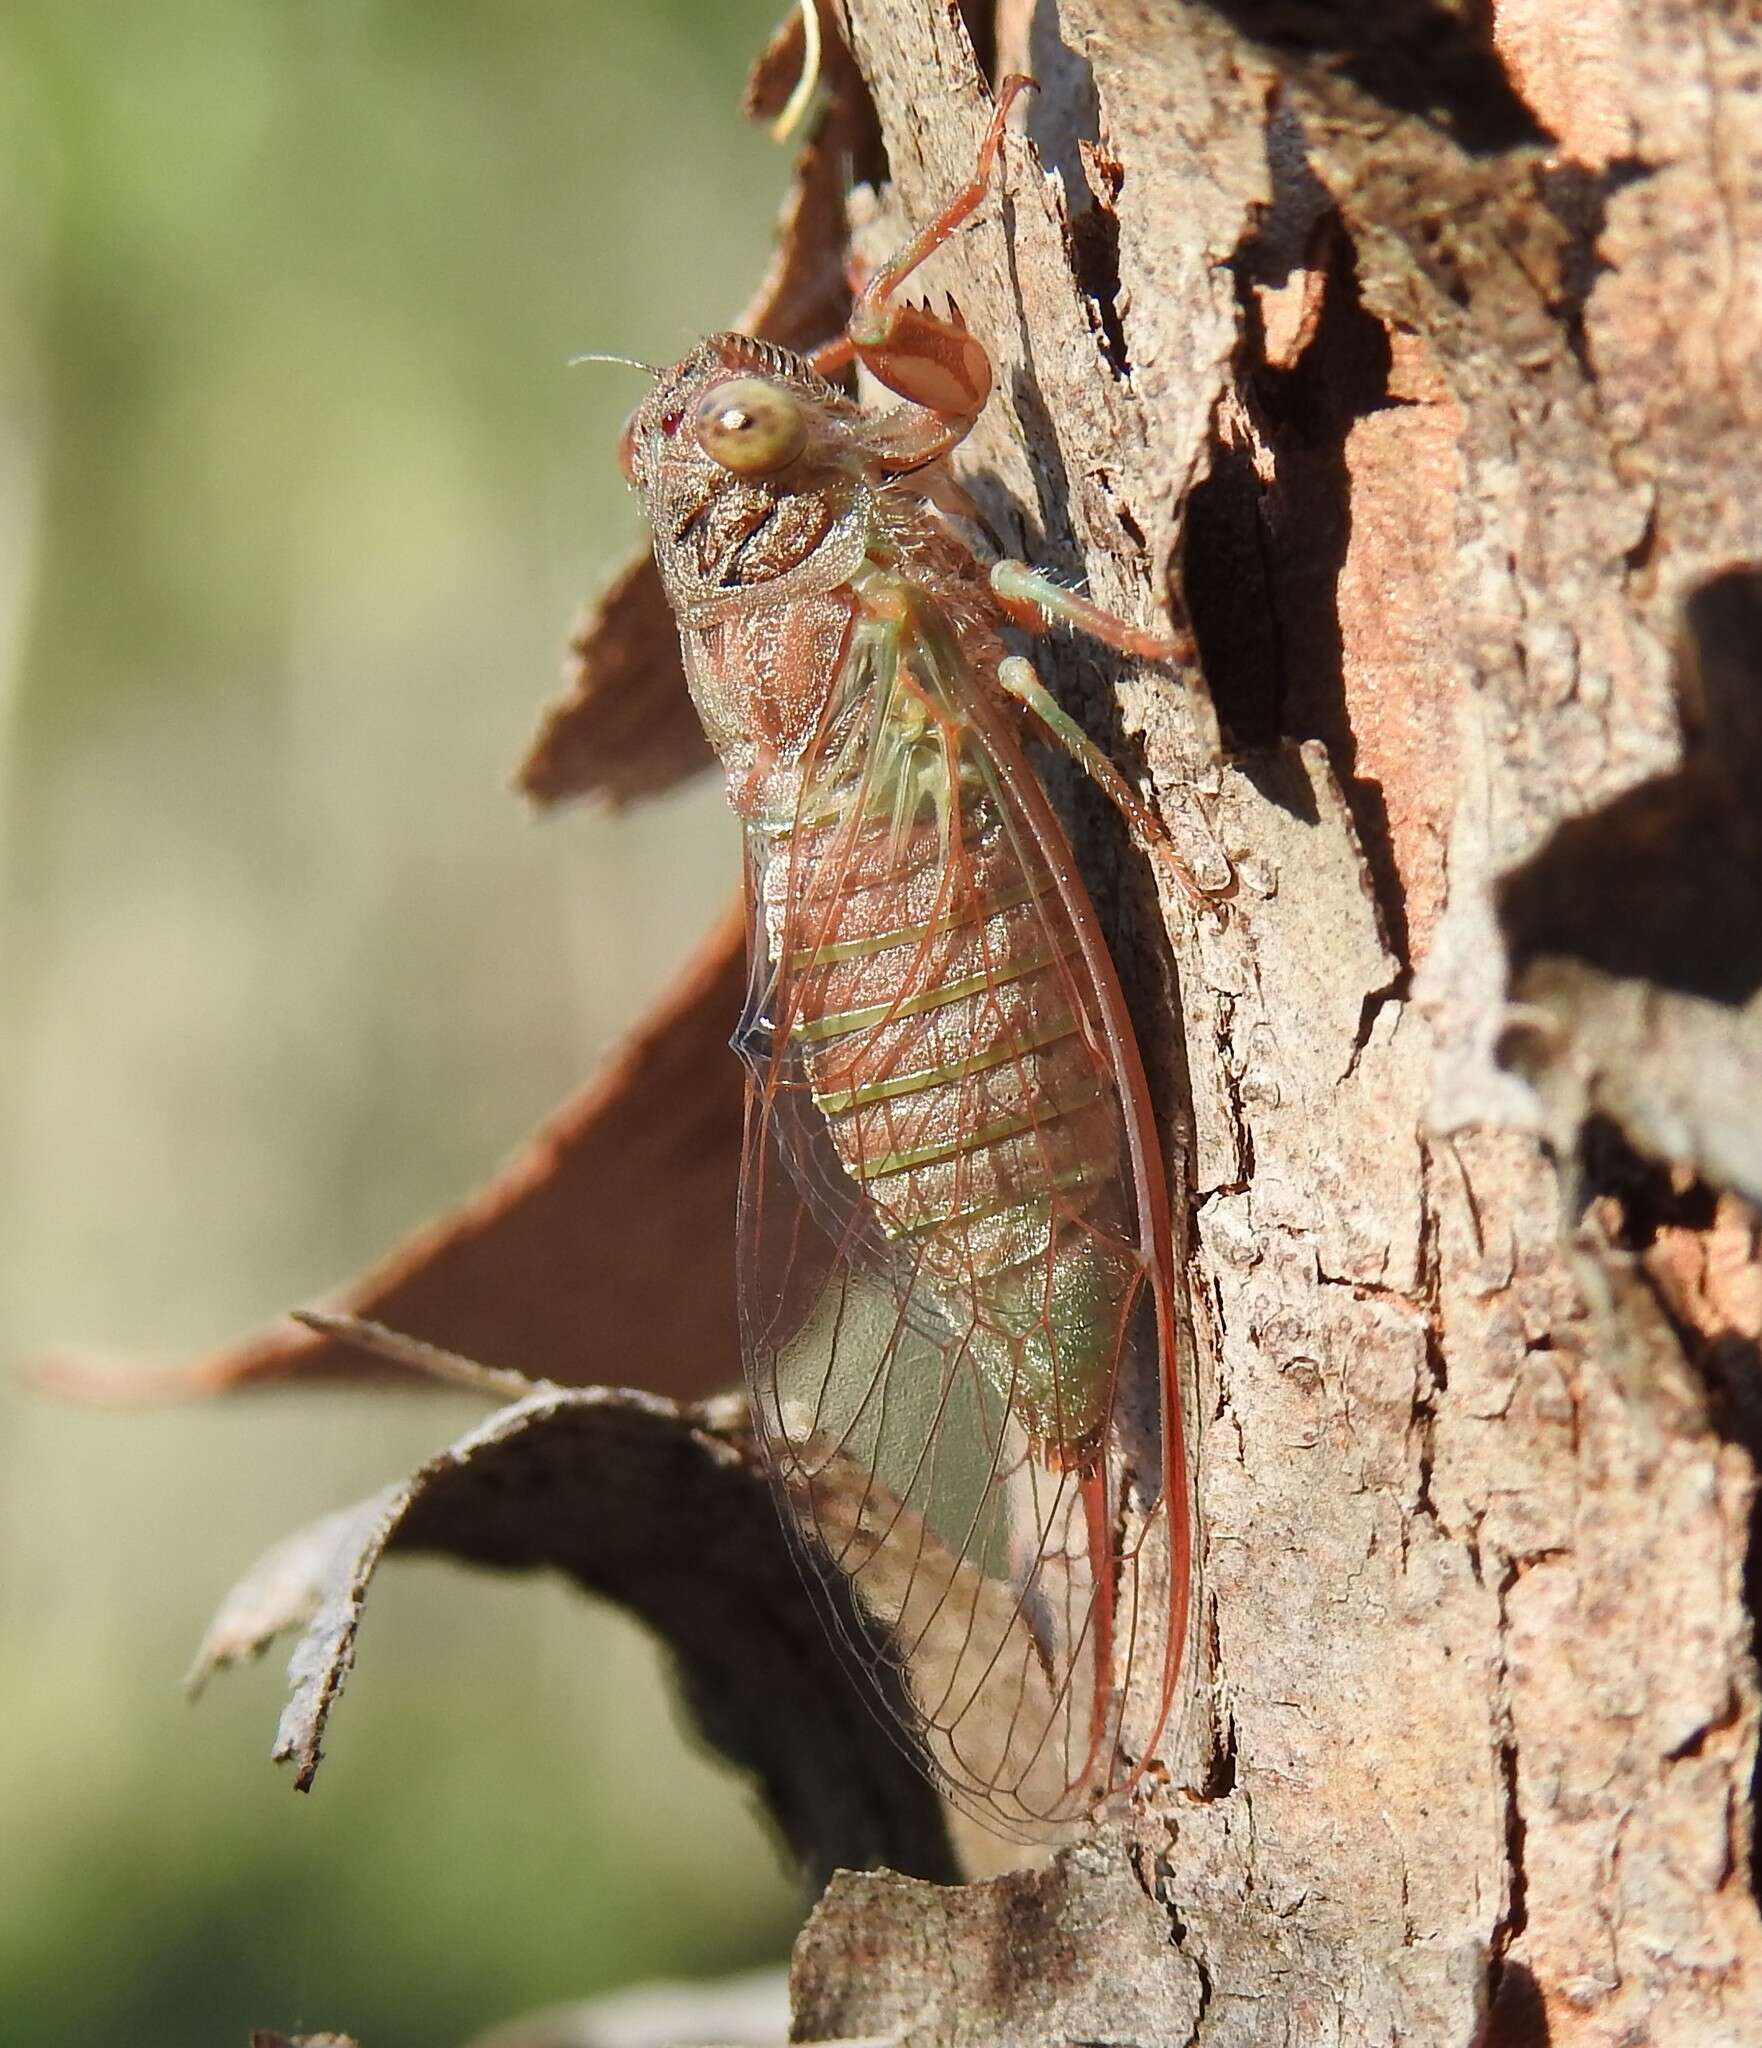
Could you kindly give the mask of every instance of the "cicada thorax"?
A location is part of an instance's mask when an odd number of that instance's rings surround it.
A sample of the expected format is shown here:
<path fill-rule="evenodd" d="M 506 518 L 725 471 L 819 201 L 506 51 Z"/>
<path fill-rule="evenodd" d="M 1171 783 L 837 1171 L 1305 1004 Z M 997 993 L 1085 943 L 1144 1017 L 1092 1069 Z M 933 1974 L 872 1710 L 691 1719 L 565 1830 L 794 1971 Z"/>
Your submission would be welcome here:
<path fill-rule="evenodd" d="M 923 635 L 921 604 L 883 634 L 869 720 L 804 770 L 786 858 L 767 863 L 767 916 L 788 1001 L 775 1023 L 794 1045 L 837 1157 L 887 1243 L 912 1263 L 924 1292 L 1033 1443 L 1055 1464 L 1076 1469 L 1096 1456 L 1143 1266 L 1131 1222 L 1122 1110 L 1073 924 L 1040 843 L 1012 829 L 982 743 L 938 680 L 938 642 Z"/>

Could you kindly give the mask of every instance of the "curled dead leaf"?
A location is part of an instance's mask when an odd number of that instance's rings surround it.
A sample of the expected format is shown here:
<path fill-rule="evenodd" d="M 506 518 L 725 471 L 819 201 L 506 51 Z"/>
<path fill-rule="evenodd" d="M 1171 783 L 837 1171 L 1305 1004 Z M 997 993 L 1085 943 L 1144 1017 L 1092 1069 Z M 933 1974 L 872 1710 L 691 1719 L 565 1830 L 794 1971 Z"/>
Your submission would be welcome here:
<path fill-rule="evenodd" d="M 292 1764 L 302 1790 L 314 1780 L 331 1711 L 349 1674 L 370 1583 L 388 1552 L 429 1553 L 506 1569 L 560 1569 L 585 1590 L 613 1600 L 655 1630 L 675 1654 L 686 1701 L 705 1739 L 754 1776 L 788 1843 L 819 1883 L 837 1868 L 888 1864 L 946 1882 L 958 1875 L 941 1800 L 847 1672 L 800 1585 L 806 1562 L 790 1547 L 738 1398 L 691 1409 L 636 1392 L 548 1387 L 500 1409 L 413 1475 L 274 1548 L 225 1600 L 198 1656 L 191 1684 L 299 1629 L 289 1666 L 291 1689 L 272 1754 Z M 849 1603 L 847 1582 L 828 1568 L 816 1590 L 821 1603 Z"/>

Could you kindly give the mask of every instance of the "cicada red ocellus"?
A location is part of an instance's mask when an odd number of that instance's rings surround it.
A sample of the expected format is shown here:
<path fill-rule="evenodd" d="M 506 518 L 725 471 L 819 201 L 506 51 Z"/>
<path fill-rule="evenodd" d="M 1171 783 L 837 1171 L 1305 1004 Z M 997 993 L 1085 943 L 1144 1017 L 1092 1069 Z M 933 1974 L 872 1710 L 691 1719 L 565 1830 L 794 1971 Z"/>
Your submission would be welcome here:
<path fill-rule="evenodd" d="M 830 1563 L 855 1587 L 839 1632 L 852 1661 L 894 1706 L 954 1800 L 999 1830 L 1043 1835 L 1135 1781 L 1169 1718 L 1188 1620 L 1189 1546 L 1168 1201 L 1143 1069 L 1114 969 L 1063 831 L 1023 751 L 1028 729 L 1067 745 L 1148 832 L 1156 823 L 998 634 L 1067 621 L 1143 657 L 1167 657 L 1173 643 L 1117 622 L 1018 563 L 980 564 L 942 461 L 973 425 L 991 390 L 990 358 L 959 316 L 901 302 L 897 287 L 981 203 L 1016 80 L 988 130 L 973 182 L 860 292 L 846 333 L 809 359 L 737 334 L 717 334 L 662 373 L 627 429 L 621 459 L 645 502 L 694 697 L 746 832 L 752 987 L 736 1045 L 750 1069 L 740 1237 L 743 1342 L 755 1419 L 814 1580 Z M 856 359 L 903 402 L 868 412 L 830 380 Z"/>

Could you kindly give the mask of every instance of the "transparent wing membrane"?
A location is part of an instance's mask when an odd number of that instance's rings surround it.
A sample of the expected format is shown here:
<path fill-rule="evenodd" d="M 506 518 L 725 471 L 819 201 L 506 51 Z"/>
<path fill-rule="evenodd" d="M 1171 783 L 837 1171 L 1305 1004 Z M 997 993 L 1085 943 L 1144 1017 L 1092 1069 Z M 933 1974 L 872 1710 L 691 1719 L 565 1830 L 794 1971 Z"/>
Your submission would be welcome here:
<path fill-rule="evenodd" d="M 804 771 L 795 816 L 748 841 L 754 984 L 739 1041 L 751 1080 L 741 1228 L 743 1330 L 753 1404 L 789 1516 L 814 1555 L 847 1575 L 869 1626 L 827 1616 L 852 1664 L 872 1679 L 893 1665 L 912 1732 L 954 1801 L 1006 1834 L 1053 1834 L 1133 1778 L 1166 1715 L 1185 1627 L 1186 1507 L 1174 1389 L 1167 1228 L 1147 1101 L 1112 970 L 1049 810 L 1008 726 L 985 699 L 937 617 L 906 586 L 895 616 L 860 628 Z M 1119 1707 L 1128 1690 L 1161 1702 L 1148 1727 L 1122 1730 Z"/>

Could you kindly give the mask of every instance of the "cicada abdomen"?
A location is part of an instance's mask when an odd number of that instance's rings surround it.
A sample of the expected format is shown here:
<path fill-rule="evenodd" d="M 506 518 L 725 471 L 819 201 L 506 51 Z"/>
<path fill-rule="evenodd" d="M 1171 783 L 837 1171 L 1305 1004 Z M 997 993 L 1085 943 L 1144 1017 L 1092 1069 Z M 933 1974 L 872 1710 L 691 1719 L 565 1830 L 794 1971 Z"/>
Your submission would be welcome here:
<path fill-rule="evenodd" d="M 751 1074 L 741 1233 L 742 1332 L 757 1423 L 812 1565 L 848 1574 L 865 1624 L 847 1646 L 862 1671 L 895 1665 L 915 1738 L 953 1798 L 1004 1831 L 1042 1833 L 1075 1819 L 1141 1769 L 1169 1712 L 1186 1630 L 1189 1564 L 1168 1211 L 1143 1073 L 1118 984 L 1065 838 L 1024 756 L 1018 728 L 1024 706 L 1057 732 L 1067 725 L 1021 662 L 1005 660 L 998 628 L 1064 610 L 1141 654 L 1168 650 L 1015 568 L 988 576 L 938 513 L 930 475 L 985 403 L 990 365 L 963 324 L 893 303 L 897 282 L 976 204 L 1001 134 L 1001 107 L 974 184 L 864 291 L 847 337 L 812 362 L 736 335 L 715 336 L 658 379 L 626 435 L 625 468 L 644 493 L 696 700 L 747 831 L 753 990 L 738 1042 Z M 855 354 L 908 402 L 866 414 L 822 375 Z"/>

